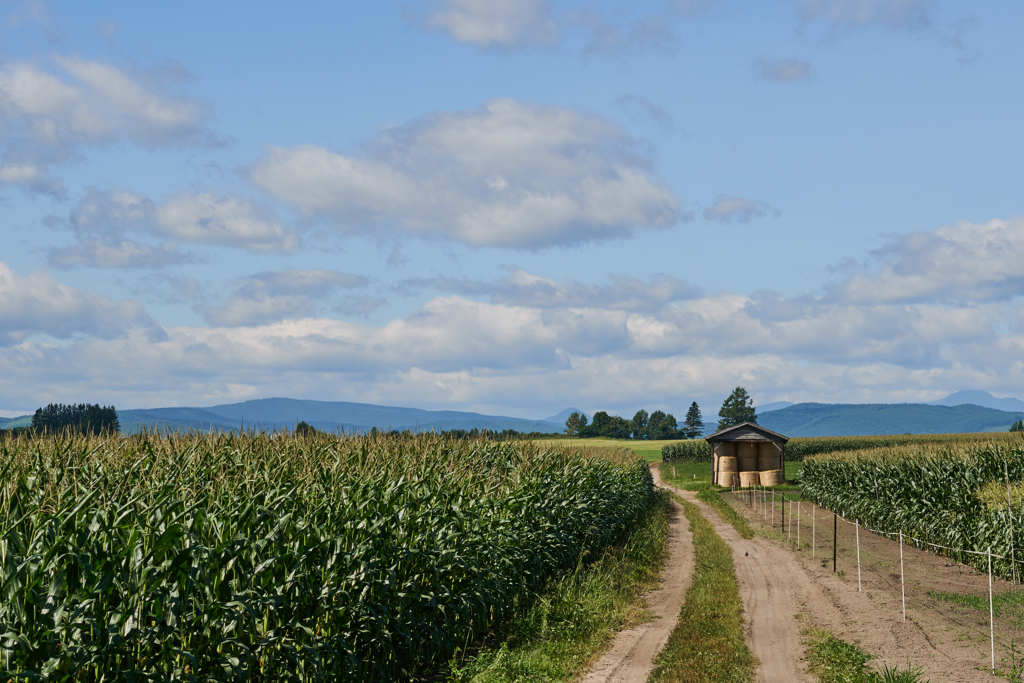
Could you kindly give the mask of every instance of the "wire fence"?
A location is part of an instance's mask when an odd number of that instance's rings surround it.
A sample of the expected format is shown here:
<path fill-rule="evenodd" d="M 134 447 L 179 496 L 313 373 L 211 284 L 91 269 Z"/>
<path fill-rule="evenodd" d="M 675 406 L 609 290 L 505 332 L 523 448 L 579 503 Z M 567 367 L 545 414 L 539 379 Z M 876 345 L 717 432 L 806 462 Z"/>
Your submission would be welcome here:
<path fill-rule="evenodd" d="M 894 598 L 887 601 L 904 621 L 917 610 L 940 616 L 945 625 L 958 631 L 958 640 L 978 643 L 986 661 L 977 664 L 1014 680 L 1024 680 L 1024 589 L 1015 582 L 1019 574 L 1016 558 L 973 549 L 943 546 L 906 535 L 900 530 L 876 529 L 800 498 L 799 493 L 756 487 L 726 491 L 735 507 L 750 520 L 781 534 L 782 541 L 798 552 L 806 554 L 849 582 L 851 589 Z M 992 575 L 992 560 L 1008 561 L 1013 568 L 1011 581 Z M 987 571 L 981 571 L 960 561 L 972 555 L 983 557 Z M 928 619 L 916 619 L 923 629 Z"/>

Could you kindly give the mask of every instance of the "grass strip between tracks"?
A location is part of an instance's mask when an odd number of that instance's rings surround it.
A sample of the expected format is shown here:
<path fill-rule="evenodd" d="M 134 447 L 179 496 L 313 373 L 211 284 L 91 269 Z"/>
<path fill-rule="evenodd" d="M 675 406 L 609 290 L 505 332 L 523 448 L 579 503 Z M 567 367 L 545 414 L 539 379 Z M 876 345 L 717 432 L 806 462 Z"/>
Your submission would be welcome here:
<path fill-rule="evenodd" d="M 623 544 L 608 549 L 594 562 L 583 562 L 570 574 L 558 581 L 538 597 L 530 610 L 493 637 L 490 645 L 468 657 L 458 654 L 452 660 L 449 681 L 567 680 L 579 675 L 613 639 L 616 632 L 645 619 L 645 612 L 638 600 L 643 592 L 656 584 L 666 557 L 671 504 L 668 493 L 659 492 L 650 510 Z"/>
<path fill-rule="evenodd" d="M 690 522 L 693 538 L 695 558 L 694 574 L 681 611 L 679 623 L 657 660 L 651 681 L 681 681 L 746 682 L 754 679 L 755 660 L 744 639 L 743 610 L 730 549 L 692 503 L 679 499 Z"/>

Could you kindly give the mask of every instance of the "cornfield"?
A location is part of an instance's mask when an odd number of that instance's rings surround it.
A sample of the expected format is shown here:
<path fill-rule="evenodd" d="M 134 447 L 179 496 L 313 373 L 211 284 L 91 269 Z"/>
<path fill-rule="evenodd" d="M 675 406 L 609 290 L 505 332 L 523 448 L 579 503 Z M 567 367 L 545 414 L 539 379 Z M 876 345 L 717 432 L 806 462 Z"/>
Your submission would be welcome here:
<path fill-rule="evenodd" d="M 1003 439 L 989 444 L 929 445 L 873 449 L 811 457 L 803 462 L 801 478 L 802 494 L 818 504 L 874 528 L 894 532 L 952 549 L 941 552 L 984 570 L 986 558 L 960 552 L 965 550 L 984 553 L 990 546 L 994 554 L 1002 557 L 993 560 L 993 569 L 1009 579 L 1012 575 L 1011 558 L 1017 557 L 1017 576 L 1024 558 L 1024 509 L 1019 495 L 1012 494 L 1024 477 L 1024 441 Z"/>
<path fill-rule="evenodd" d="M 1004 442 L 1011 444 L 1019 441 L 1019 436 L 1009 433 L 969 433 L 967 434 L 934 434 L 867 436 L 817 437 L 798 437 L 790 439 L 787 443 L 785 456 L 787 461 L 801 461 L 808 457 L 819 454 L 875 448 L 917 445 L 926 447 L 970 443 Z M 662 460 L 710 462 L 711 452 L 709 444 L 704 439 L 682 441 L 662 447 Z"/>
<path fill-rule="evenodd" d="M 7 677 L 59 680 L 400 679 L 429 675 L 524 607 L 548 580 L 621 538 L 654 498 L 650 473 L 641 461 L 613 462 L 577 451 L 539 449 L 526 442 L 449 441 L 437 436 L 340 438 L 251 435 L 167 436 L 142 435 L 130 438 L 18 438 L 0 442 L 0 671 Z"/>

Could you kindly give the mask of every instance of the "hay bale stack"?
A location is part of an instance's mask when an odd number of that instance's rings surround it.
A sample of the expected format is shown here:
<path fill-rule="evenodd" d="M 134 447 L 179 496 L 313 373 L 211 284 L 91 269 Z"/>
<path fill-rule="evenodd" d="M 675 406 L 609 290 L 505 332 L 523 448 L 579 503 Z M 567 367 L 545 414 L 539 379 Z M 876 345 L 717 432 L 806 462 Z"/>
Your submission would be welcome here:
<path fill-rule="evenodd" d="M 758 446 L 755 442 L 748 444 L 737 444 L 739 466 L 739 470 L 745 472 L 758 470 Z"/>
<path fill-rule="evenodd" d="M 761 471 L 766 471 L 781 469 L 781 460 L 779 450 L 771 444 L 761 444 L 758 454 L 757 461 L 757 469 Z"/>
<path fill-rule="evenodd" d="M 720 470 L 718 474 L 718 479 L 716 483 L 720 486 L 731 487 L 737 483 L 738 475 L 736 471 L 722 471 Z"/>
<path fill-rule="evenodd" d="M 760 486 L 774 486 L 784 483 L 784 477 L 783 472 L 780 468 L 773 470 L 765 470 L 759 472 Z"/>
<path fill-rule="evenodd" d="M 761 483 L 759 471 L 741 471 L 739 474 L 739 482 L 741 487 L 746 488 L 757 486 Z"/>

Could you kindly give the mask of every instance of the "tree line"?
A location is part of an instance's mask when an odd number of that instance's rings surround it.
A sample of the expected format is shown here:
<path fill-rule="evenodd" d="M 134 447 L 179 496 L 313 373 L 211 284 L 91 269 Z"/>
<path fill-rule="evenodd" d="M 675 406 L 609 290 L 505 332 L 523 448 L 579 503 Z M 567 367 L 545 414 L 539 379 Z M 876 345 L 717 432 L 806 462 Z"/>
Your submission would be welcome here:
<path fill-rule="evenodd" d="M 699 405 L 694 401 L 690 406 L 681 426 L 673 414 L 657 410 L 649 414 L 646 410 L 641 409 L 630 419 L 610 414 L 605 411 L 597 411 L 589 421 L 586 415 L 577 411 L 568 416 L 565 432 L 568 436 L 581 438 L 598 437 L 621 439 L 644 439 L 648 440 L 691 439 L 700 437 L 704 431 L 704 424 Z M 725 400 L 719 412 L 717 431 L 747 422 L 756 422 L 756 409 L 746 389 L 738 386 Z"/>
<path fill-rule="evenodd" d="M 71 432 L 91 435 L 116 434 L 121 430 L 115 406 L 102 406 L 98 404 L 52 404 L 36 409 L 30 426 L 0 431 L 11 434 L 28 432 L 37 433 L 52 433 Z"/>

